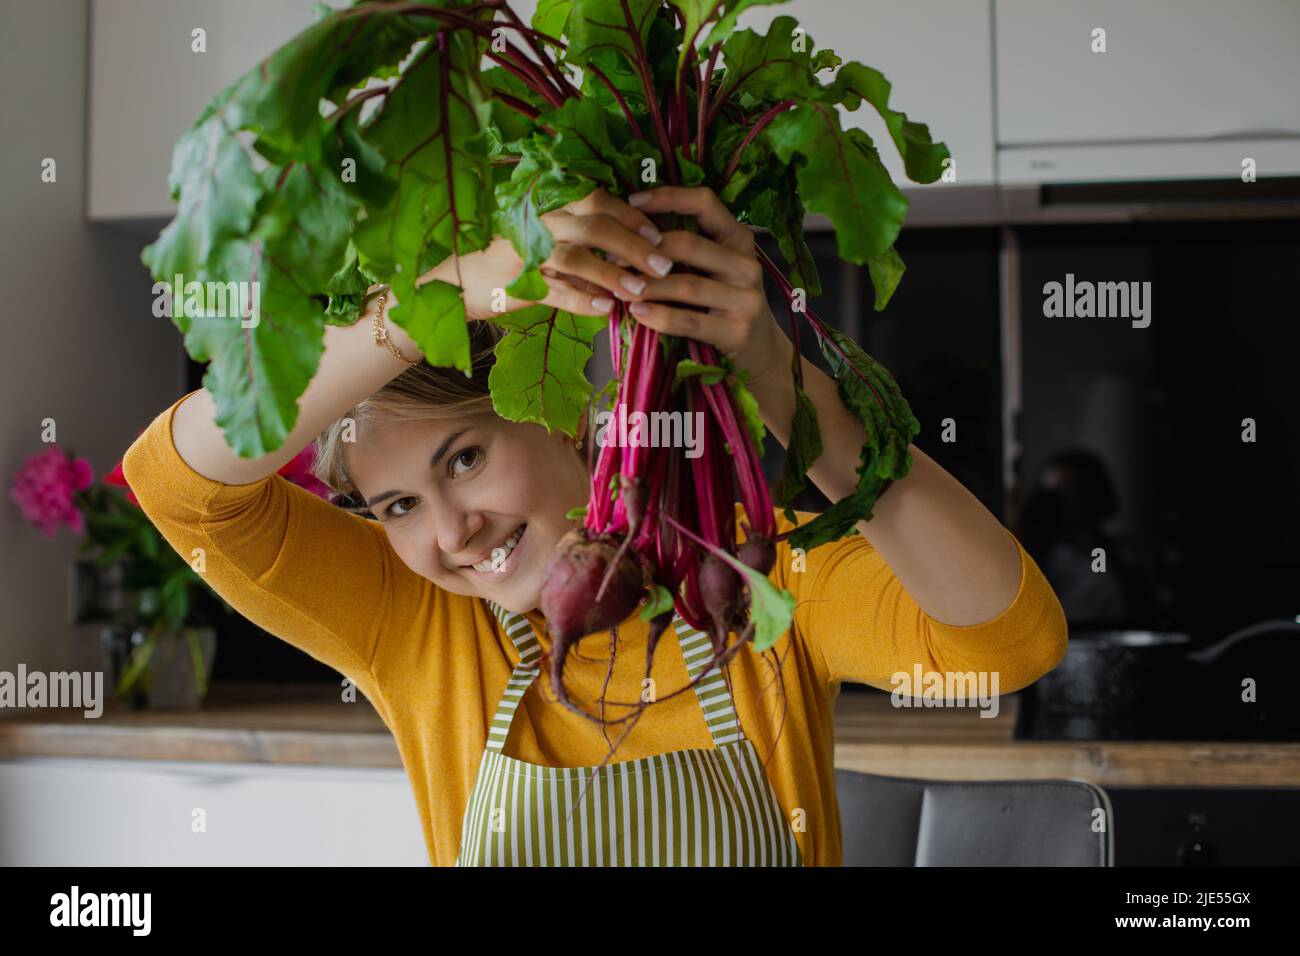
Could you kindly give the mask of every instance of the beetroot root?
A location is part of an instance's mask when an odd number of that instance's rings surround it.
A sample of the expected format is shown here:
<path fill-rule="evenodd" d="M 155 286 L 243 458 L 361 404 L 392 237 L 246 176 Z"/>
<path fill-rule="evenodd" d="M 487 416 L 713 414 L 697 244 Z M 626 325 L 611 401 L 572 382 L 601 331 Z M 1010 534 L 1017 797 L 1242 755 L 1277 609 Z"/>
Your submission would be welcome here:
<path fill-rule="evenodd" d="M 776 550 L 772 541 L 760 537 L 750 537 L 738 547 L 737 558 L 745 565 L 765 576 L 771 571 L 775 564 L 776 556 Z"/>
<path fill-rule="evenodd" d="M 699 566 L 698 581 L 701 598 L 714 624 L 715 652 L 721 651 L 719 644 L 725 642 L 725 634 L 738 623 L 742 606 L 742 582 L 740 574 L 724 561 L 711 554 L 702 559 Z"/>
<path fill-rule="evenodd" d="M 551 679 L 558 698 L 573 710 L 562 684 L 563 665 L 571 647 L 586 635 L 611 629 L 633 613 L 646 594 L 639 565 L 608 540 L 593 536 L 584 531 L 570 531 L 561 540 L 545 571 L 541 590 L 540 605 L 553 640 L 551 667 Z M 612 566 L 612 570 L 600 599 L 595 598 Z"/>

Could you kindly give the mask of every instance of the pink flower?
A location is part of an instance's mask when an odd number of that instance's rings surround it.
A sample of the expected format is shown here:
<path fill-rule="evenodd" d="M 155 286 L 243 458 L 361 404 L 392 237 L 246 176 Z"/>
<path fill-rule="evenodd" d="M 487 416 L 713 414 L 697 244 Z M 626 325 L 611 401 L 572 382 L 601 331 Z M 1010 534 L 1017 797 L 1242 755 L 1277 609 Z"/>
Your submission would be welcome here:
<path fill-rule="evenodd" d="M 17 503 L 24 519 L 41 529 L 47 537 L 54 537 L 60 524 L 65 522 L 75 533 L 84 533 L 84 520 L 75 503 L 75 493 L 89 488 L 95 479 L 89 461 L 83 458 L 73 459 L 55 444 L 46 451 L 29 458 L 15 476 L 10 492 L 10 498 Z"/>
<path fill-rule="evenodd" d="M 309 443 L 295 458 L 279 469 L 277 473 L 293 483 L 297 484 L 321 498 L 328 500 L 332 490 L 312 474 L 310 470 L 314 462 L 315 452 L 315 443 Z"/>

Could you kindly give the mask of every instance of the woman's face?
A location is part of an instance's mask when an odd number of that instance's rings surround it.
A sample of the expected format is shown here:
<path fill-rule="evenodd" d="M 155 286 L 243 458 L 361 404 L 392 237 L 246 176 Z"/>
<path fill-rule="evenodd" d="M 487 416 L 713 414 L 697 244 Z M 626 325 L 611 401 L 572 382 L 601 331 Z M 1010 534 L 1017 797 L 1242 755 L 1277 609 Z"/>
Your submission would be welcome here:
<path fill-rule="evenodd" d="M 374 516 L 380 520 L 395 551 L 409 568 L 447 591 L 490 599 L 511 612 L 525 612 L 538 606 L 543 572 L 561 537 L 574 526 L 565 513 L 586 503 L 589 477 L 584 463 L 562 432 L 549 433 L 540 425 L 515 423 L 492 415 L 466 418 L 375 422 L 358 427 L 358 440 L 345 451 L 345 465 Z"/>

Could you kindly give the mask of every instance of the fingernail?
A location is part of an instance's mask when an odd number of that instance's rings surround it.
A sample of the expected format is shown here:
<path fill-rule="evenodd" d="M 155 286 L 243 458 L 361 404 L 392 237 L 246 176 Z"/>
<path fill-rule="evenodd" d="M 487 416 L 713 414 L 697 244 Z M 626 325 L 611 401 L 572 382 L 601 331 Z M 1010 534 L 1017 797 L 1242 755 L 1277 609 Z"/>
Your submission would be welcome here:
<path fill-rule="evenodd" d="M 653 245 L 658 246 L 663 240 L 662 234 L 652 225 L 646 224 L 639 228 L 639 234 Z"/>
<path fill-rule="evenodd" d="M 629 275 L 620 278 L 620 284 L 627 290 L 634 295 L 641 295 L 646 287 L 646 281 Z"/>
<path fill-rule="evenodd" d="M 647 258 L 647 263 L 652 270 L 661 277 L 666 276 L 673 266 L 672 261 L 663 255 L 656 253 L 652 253 Z"/>
<path fill-rule="evenodd" d="M 649 303 L 637 302 L 630 305 L 630 310 L 634 315 L 643 317 L 648 316 L 651 312 L 651 307 Z"/>
<path fill-rule="evenodd" d="M 610 311 L 614 305 L 614 300 L 606 297 L 598 297 L 591 300 L 592 308 L 599 313 L 604 313 Z"/>
<path fill-rule="evenodd" d="M 652 195 L 648 192 L 638 192 L 628 196 L 628 203 L 634 207 L 640 207 L 649 203 Z"/>

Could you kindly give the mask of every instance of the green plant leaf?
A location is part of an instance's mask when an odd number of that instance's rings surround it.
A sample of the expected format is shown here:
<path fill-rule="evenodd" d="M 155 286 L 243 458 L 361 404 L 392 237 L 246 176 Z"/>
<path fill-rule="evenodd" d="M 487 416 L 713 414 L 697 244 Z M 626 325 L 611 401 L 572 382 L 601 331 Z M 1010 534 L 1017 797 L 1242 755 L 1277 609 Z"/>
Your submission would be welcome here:
<path fill-rule="evenodd" d="M 326 288 L 329 300 L 326 310 L 326 323 L 351 326 L 360 316 L 365 295 L 370 285 L 369 279 L 360 270 L 358 256 L 354 245 L 349 241 L 344 265 L 330 280 Z"/>
<path fill-rule="evenodd" d="M 493 221 L 496 230 L 509 239 L 523 263 L 522 273 L 507 291 L 519 298 L 540 299 L 548 293 L 540 273 L 530 277 L 551 255 L 554 241 L 541 216 L 584 197 L 599 185 L 614 185 L 614 171 L 601 160 L 598 150 L 613 154 L 615 150 L 603 128 L 604 114 L 597 104 L 572 100 L 563 108 L 538 118 L 554 132 L 552 136 L 534 135 L 513 145 L 520 150 L 520 158 L 509 179 L 496 187 L 497 208 Z"/>
<path fill-rule="evenodd" d="M 921 428 L 892 376 L 850 338 L 837 330 L 829 330 L 835 349 L 824 342 L 820 343 L 837 384 L 837 389 L 846 406 L 863 422 L 866 436 L 857 471 L 858 483 L 854 491 L 793 532 L 789 539 L 791 547 L 809 549 L 856 532 L 857 522 L 871 520 L 874 504 L 889 481 L 904 477 L 912 467 L 908 446 Z"/>
<path fill-rule="evenodd" d="M 538 135 L 522 146 L 531 147 L 536 158 L 538 152 L 544 154 L 551 173 L 542 202 L 543 212 L 548 212 L 572 200 L 570 191 L 582 185 L 573 181 L 577 176 L 589 180 L 595 185 L 614 187 L 619 184 L 614 171 L 619 170 L 624 186 L 632 182 L 634 169 L 625 153 L 628 136 L 626 130 L 616 143 L 611 116 L 595 101 L 583 98 L 566 100 L 563 106 L 540 115 L 537 122 L 551 131 L 547 136 Z M 559 196 L 550 194 L 557 189 L 561 191 Z"/>
<path fill-rule="evenodd" d="M 648 622 L 662 614 L 674 610 L 674 598 L 672 592 L 662 585 L 655 584 L 650 591 L 646 604 L 640 612 L 639 616 L 641 620 Z"/>
<path fill-rule="evenodd" d="M 786 167 L 783 186 L 764 190 L 749 207 L 749 220 L 754 224 L 769 230 L 775 239 L 788 265 L 788 277 L 794 287 L 803 289 L 809 297 L 821 296 L 822 288 L 815 260 L 806 240 L 804 229 L 805 209 L 797 191 L 796 170 L 792 167 Z"/>
<path fill-rule="evenodd" d="M 175 147 L 168 182 L 172 199 L 178 202 L 177 213 L 155 241 L 143 250 L 141 259 L 157 282 L 173 283 L 177 274 L 199 282 L 208 278 L 208 262 L 225 242 L 248 235 L 263 188 L 245 149 L 227 129 L 220 117 L 214 115 L 182 135 Z M 188 330 L 187 316 L 173 314 L 172 319 L 182 334 Z"/>
<path fill-rule="evenodd" d="M 224 91 L 211 106 L 222 115 L 228 128 L 256 130 L 263 141 L 285 159 L 318 164 L 322 157 L 321 146 L 333 126 L 319 106 L 323 98 L 341 104 L 349 90 L 372 75 L 381 75 L 383 66 L 394 67 L 409 51 L 420 34 L 417 21 L 381 14 L 377 6 L 373 11 L 343 12 L 319 21 L 282 46 Z"/>
<path fill-rule="evenodd" d="M 858 266 L 885 255 L 899 234 L 909 204 L 889 176 L 867 134 L 859 129 L 842 130 L 836 107 L 821 103 L 806 103 L 778 116 L 764 132 L 782 162 L 790 163 L 797 155 L 805 160 L 797 166 L 798 188 L 808 210 L 829 216 L 835 229 L 839 255 Z"/>
<path fill-rule="evenodd" d="M 827 49 L 819 49 L 813 55 L 811 64 L 814 74 L 827 70 L 833 70 L 839 67 L 843 61 L 833 50 Z"/>
<path fill-rule="evenodd" d="M 153 528 L 141 529 L 138 534 L 138 540 L 143 554 L 151 560 L 157 560 L 159 556 L 158 532 Z"/>
<path fill-rule="evenodd" d="M 733 0 L 729 3 L 722 0 L 669 0 L 670 5 L 681 12 L 684 25 L 678 64 L 679 70 L 683 67 L 690 51 L 695 48 L 701 53 L 726 39 L 734 31 L 738 15 L 750 7 L 783 3 L 788 0 Z M 705 33 L 705 28 L 711 21 L 714 26 Z"/>
<path fill-rule="evenodd" d="M 796 36 L 797 22 L 789 16 L 780 16 L 773 21 L 766 35 L 748 29 L 736 32 L 723 44 L 723 59 L 726 65 L 718 94 L 719 98 L 745 94 L 757 101 L 774 102 L 789 99 L 811 99 L 821 88 L 812 71 L 813 40 L 806 35 Z"/>
<path fill-rule="evenodd" d="M 868 260 L 869 273 L 875 292 L 874 307 L 877 312 L 883 310 L 892 297 L 900 282 L 906 266 L 894 248 L 890 247 L 883 256 Z"/>
<path fill-rule="evenodd" d="M 496 360 L 489 375 L 489 384 L 496 412 L 511 421 L 543 424 L 549 432 L 557 429 L 570 436 L 576 435 L 578 422 L 587 405 L 592 388 L 584 373 L 586 364 L 592 354 L 595 335 L 606 326 L 607 318 L 579 316 L 546 306 L 535 306 L 496 317 L 493 321 L 509 331 L 495 347 Z"/>
<path fill-rule="evenodd" d="M 677 363 L 674 381 L 674 387 L 692 377 L 700 377 L 704 384 L 713 385 L 723 380 L 727 374 L 727 370 L 719 366 L 700 363 L 690 359 L 682 359 Z"/>
<path fill-rule="evenodd" d="M 191 320 L 184 343 L 194 361 L 209 362 L 203 382 L 211 393 L 217 410 L 215 422 L 223 428 L 228 445 L 242 457 L 259 457 L 280 448 L 297 421 L 297 402 L 317 369 L 323 350 L 325 314 L 317 297 L 344 265 L 353 201 L 334 178 L 316 174 L 306 165 L 296 164 L 281 171 L 270 167 L 263 175 L 268 184 L 256 232 L 248 238 L 228 241 L 210 262 L 208 271 L 232 281 L 255 283 L 260 292 L 255 317 L 213 314 Z"/>
<path fill-rule="evenodd" d="M 644 49 L 647 43 L 652 22 L 660 7 L 660 0 L 573 0 L 571 11 L 566 24 L 565 34 L 567 38 L 566 62 L 582 67 L 595 54 L 603 50 L 613 51 L 634 66 L 638 61 L 638 49 Z"/>
<path fill-rule="evenodd" d="M 702 43 L 700 49 L 706 50 L 725 40 L 731 35 L 735 28 L 738 16 L 747 9 L 757 6 L 767 6 L 785 3 L 789 0 L 735 0 L 723 4 L 724 9 L 721 15 Z M 701 0 L 707 4 L 710 0 Z M 713 5 L 717 6 L 716 0 Z"/>
<path fill-rule="evenodd" d="M 115 688 L 115 693 L 120 697 L 124 697 L 132 692 L 147 672 L 149 664 L 156 646 L 152 633 L 146 641 L 133 647 L 127 663 L 124 667 Z"/>
<path fill-rule="evenodd" d="M 94 559 L 97 566 L 104 567 L 118 559 L 132 547 L 135 539 L 129 536 L 124 536 L 108 546 L 98 555 Z"/>
<path fill-rule="evenodd" d="M 727 379 L 727 384 L 734 398 L 737 409 L 741 412 L 744 423 L 748 429 L 756 447 L 761 455 L 766 431 L 758 401 L 747 386 L 749 370 L 739 370 Z"/>
<path fill-rule="evenodd" d="M 195 673 L 197 693 L 201 697 L 206 695 L 208 686 L 208 677 L 198 636 L 195 628 L 185 628 L 183 632 L 189 647 L 191 658 L 191 663 Z"/>
<path fill-rule="evenodd" d="M 573 5 L 574 0 L 540 0 L 531 19 L 532 28 L 556 38 L 561 36 Z"/>
<path fill-rule="evenodd" d="M 786 451 L 781 478 L 773 492 L 774 502 L 784 507 L 785 516 L 793 522 L 797 520 L 792 504 L 797 495 L 806 487 L 808 472 L 823 451 L 816 407 L 805 391 L 797 383 L 793 386 L 796 399 L 795 411 L 791 427 L 791 439 Z"/>
<path fill-rule="evenodd" d="M 389 171 L 398 184 L 392 199 L 379 208 L 370 208 L 353 235 L 367 273 L 389 282 L 399 304 L 387 314 L 413 337 L 429 363 L 469 371 L 470 357 L 464 305 L 458 289 L 453 297 L 440 281 L 416 287 L 426 266 L 485 247 L 492 238 L 491 217 L 494 207 L 485 129 L 491 111 L 477 74 L 477 45 L 453 33 L 443 52 L 431 41 L 404 70 L 401 81 L 365 134 L 389 162 Z"/>
<path fill-rule="evenodd" d="M 943 161 L 951 156 L 946 144 L 932 142 L 928 126 L 910 121 L 905 114 L 888 107 L 891 85 L 880 71 L 856 62 L 850 62 L 841 67 L 823 96 L 827 102 L 843 104 L 847 110 L 856 110 L 863 100 L 873 106 L 884 121 L 904 163 L 907 176 L 917 183 L 931 183 L 939 179 L 943 171 Z"/>
<path fill-rule="evenodd" d="M 750 599 L 749 606 L 749 618 L 755 627 L 753 651 L 763 652 L 775 644 L 790 628 L 796 603 L 793 595 L 772 583 L 770 579 L 749 567 L 722 549 L 710 547 L 710 552 L 728 564 L 743 576 L 748 587 Z"/>
<path fill-rule="evenodd" d="M 764 652 L 775 644 L 790 628 L 796 603 L 792 594 L 775 586 L 768 578 L 736 561 L 749 586 L 750 603 L 749 618 L 755 624 L 754 651 Z"/>
<path fill-rule="evenodd" d="M 515 298 L 528 301 L 537 301 L 546 297 L 549 292 L 549 288 L 540 270 L 534 269 L 525 269 L 506 289 L 507 294 Z"/>

